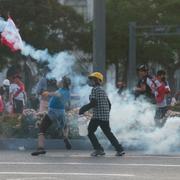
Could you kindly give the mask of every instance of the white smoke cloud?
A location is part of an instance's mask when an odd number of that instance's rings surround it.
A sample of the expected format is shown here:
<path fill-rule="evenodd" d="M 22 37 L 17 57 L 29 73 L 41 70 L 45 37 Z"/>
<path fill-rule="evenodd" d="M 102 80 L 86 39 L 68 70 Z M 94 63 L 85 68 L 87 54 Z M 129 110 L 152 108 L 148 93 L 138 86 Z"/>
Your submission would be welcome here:
<path fill-rule="evenodd" d="M 7 23 L 1 16 L 0 18 L 0 32 L 2 32 L 7 24 Z"/>
<path fill-rule="evenodd" d="M 154 121 L 155 110 L 155 106 L 148 103 L 144 99 L 134 100 L 133 96 L 128 92 L 124 92 L 120 97 L 117 93 L 117 89 L 112 86 L 113 85 L 108 84 L 107 89 L 108 94 L 112 104 L 111 116 L 110 120 L 113 132 L 117 135 L 118 139 L 124 144 L 124 146 L 129 148 L 143 150 L 148 153 L 156 154 L 156 153 L 160 154 L 164 154 L 176 151 L 180 146 L 179 137 L 180 139 L 180 117 L 168 118 L 165 125 L 161 128 L 156 127 Z"/>
<path fill-rule="evenodd" d="M 71 54 L 67 52 L 60 52 L 52 55 L 50 54 L 49 53 L 47 49 L 43 50 L 37 50 L 33 47 L 32 46 L 27 44 L 24 41 L 23 43 L 23 48 L 21 49 L 21 53 L 26 56 L 31 56 L 31 57 L 39 62 L 42 62 L 47 61 L 48 63 L 48 67 L 49 67 L 51 71 L 47 76 L 50 78 L 55 78 L 58 80 L 60 80 L 63 76 L 67 75 L 71 75 L 73 71 L 73 65 L 74 65 L 76 61 L 74 56 Z"/>
<path fill-rule="evenodd" d="M 47 61 L 49 63 L 48 66 L 50 69 L 50 73 L 47 74 L 47 77 L 50 78 L 54 78 L 59 81 L 64 76 L 68 76 L 71 78 L 73 86 L 73 92 L 78 93 L 78 94 L 80 97 L 80 101 L 79 105 L 81 105 L 88 102 L 88 98 L 87 94 L 90 93 L 90 88 L 91 87 L 87 86 L 86 80 L 87 82 L 87 78 L 81 75 L 74 71 L 74 67 L 76 62 L 75 56 L 74 56 L 68 52 L 60 52 L 53 55 L 49 54 L 47 49 L 43 50 L 37 50 L 30 45 L 29 45 L 24 42 L 23 43 L 23 47 L 21 51 L 22 54 L 26 56 L 30 56 L 39 62 Z"/>

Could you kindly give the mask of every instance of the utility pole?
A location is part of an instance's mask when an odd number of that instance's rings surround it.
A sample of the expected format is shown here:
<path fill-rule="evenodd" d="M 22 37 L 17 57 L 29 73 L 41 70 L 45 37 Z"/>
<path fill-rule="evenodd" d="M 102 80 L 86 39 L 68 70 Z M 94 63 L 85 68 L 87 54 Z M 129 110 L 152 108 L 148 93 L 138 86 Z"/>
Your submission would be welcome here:
<path fill-rule="evenodd" d="M 106 73 L 105 63 L 106 55 L 106 50 L 105 52 L 106 46 L 106 37 L 105 39 L 106 34 L 105 29 L 106 29 L 105 18 L 105 0 L 94 0 L 94 15 L 93 32 L 93 70 L 101 72 L 105 77 Z"/>
<path fill-rule="evenodd" d="M 133 83 L 135 83 L 136 75 L 136 24 L 135 22 L 131 22 L 130 24 L 129 22 L 129 50 L 128 65 L 127 82 L 128 88 L 131 89 L 133 88 L 135 84 Z"/>

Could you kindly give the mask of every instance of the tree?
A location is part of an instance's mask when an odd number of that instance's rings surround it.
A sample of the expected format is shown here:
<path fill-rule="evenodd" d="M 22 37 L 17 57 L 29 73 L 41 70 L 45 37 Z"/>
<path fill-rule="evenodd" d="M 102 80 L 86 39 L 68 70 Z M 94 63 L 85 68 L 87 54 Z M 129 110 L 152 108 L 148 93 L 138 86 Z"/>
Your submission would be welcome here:
<path fill-rule="evenodd" d="M 79 49 L 89 53 L 91 45 L 90 29 L 90 25 L 85 22 L 82 16 L 76 13 L 75 10 L 70 7 L 62 5 L 56 0 L 10 0 L 1 0 L 0 9 L 1 15 L 6 18 L 9 13 L 11 15 L 19 29 L 20 29 L 20 33 L 24 41 L 38 49 L 43 49 L 48 48 L 49 52 L 53 53 L 66 50 L 67 51 L 77 49 Z M 5 47 L 1 47 L 0 49 L 1 59 L 8 56 L 8 57 L 12 58 L 12 53 Z"/>
<path fill-rule="evenodd" d="M 128 46 L 129 37 L 128 26 L 129 22 L 135 21 L 139 25 L 169 25 L 178 24 L 180 16 L 177 12 L 180 6 L 180 1 L 176 0 L 135 0 L 137 1 L 129 0 L 125 0 L 121 1 L 117 0 L 107 0 L 107 51 L 108 63 L 120 64 L 127 68 L 128 50 Z M 170 68 L 173 72 L 180 66 L 178 66 L 180 62 L 178 58 L 174 59 L 174 54 L 177 54 L 177 58 L 180 56 L 179 51 L 180 41 L 180 37 L 149 37 L 137 37 L 137 57 L 138 63 L 157 63 L 162 65 L 166 69 L 170 72 Z"/>

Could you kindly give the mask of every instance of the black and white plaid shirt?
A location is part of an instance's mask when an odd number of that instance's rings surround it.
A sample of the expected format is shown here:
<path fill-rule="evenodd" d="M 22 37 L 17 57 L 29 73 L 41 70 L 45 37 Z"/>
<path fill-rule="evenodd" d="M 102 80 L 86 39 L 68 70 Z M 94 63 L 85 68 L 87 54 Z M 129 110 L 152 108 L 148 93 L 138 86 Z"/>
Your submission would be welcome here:
<path fill-rule="evenodd" d="M 109 121 L 110 107 L 110 102 L 106 93 L 102 88 L 103 87 L 97 86 L 93 88 L 90 96 L 90 102 L 93 99 L 95 99 L 97 103 L 97 104 L 93 109 L 93 115 L 92 119 L 93 118 L 104 121 Z"/>

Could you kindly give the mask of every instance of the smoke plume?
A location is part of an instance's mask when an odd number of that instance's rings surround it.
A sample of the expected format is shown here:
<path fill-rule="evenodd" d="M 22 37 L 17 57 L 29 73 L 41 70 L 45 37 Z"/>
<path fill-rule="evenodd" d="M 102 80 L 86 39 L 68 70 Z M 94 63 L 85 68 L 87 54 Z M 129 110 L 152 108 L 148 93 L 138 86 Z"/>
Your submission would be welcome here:
<path fill-rule="evenodd" d="M 115 87 L 114 87 L 109 84 L 107 88 L 108 93 L 112 103 L 111 118 L 111 125 L 113 130 L 118 137 L 119 141 L 123 143 L 125 147 L 132 149 L 144 150 L 145 152 L 155 154 L 164 154 L 180 150 L 179 149 L 180 145 L 179 137 L 180 139 L 180 117 L 172 117 L 168 118 L 164 126 L 161 128 L 156 127 L 154 121 L 155 110 L 155 106 L 147 102 L 142 98 L 134 101 L 134 98 L 128 91 L 124 92 L 121 96 L 117 95 L 117 91 Z"/>

